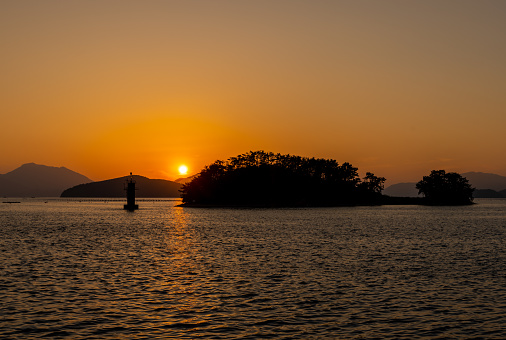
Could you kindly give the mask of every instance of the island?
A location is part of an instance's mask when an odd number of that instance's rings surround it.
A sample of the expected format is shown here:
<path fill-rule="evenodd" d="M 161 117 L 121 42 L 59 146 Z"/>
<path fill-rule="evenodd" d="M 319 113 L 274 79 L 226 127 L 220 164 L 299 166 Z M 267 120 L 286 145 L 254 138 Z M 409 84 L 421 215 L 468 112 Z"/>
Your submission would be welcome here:
<path fill-rule="evenodd" d="M 312 158 L 290 155 L 275 154 L 271 152 L 257 151 L 251 151 L 223 161 L 217 161 L 206 167 L 190 182 L 182 185 L 182 206 L 240 206 L 263 207 L 347 206 L 358 205 L 373 205 L 382 203 L 382 192 L 385 179 L 368 172 L 363 179 L 359 178 L 358 169 L 347 163 L 340 164 L 333 159 Z"/>
<path fill-rule="evenodd" d="M 125 197 L 126 193 L 126 182 L 133 179 L 136 183 L 136 197 L 141 198 L 180 198 L 180 192 L 181 184 L 171 181 L 160 179 L 150 179 L 146 177 L 137 175 L 127 176 L 117 178 L 78 185 L 67 189 L 62 192 L 60 197 L 75 197 L 82 198 L 87 197 L 114 198 Z"/>
<path fill-rule="evenodd" d="M 334 159 L 312 158 L 261 151 L 251 151 L 223 161 L 219 160 L 207 166 L 189 182 L 181 187 L 182 207 L 317 207 L 371 205 L 411 205 L 415 204 L 432 205 L 463 205 L 472 203 L 472 189 L 465 178 L 456 173 L 447 173 L 443 170 L 434 171 L 417 183 L 417 188 L 424 197 L 392 197 L 382 194 L 386 179 L 367 172 L 363 178 L 359 177 L 357 168 L 346 162 L 341 165 Z"/>
<path fill-rule="evenodd" d="M 416 186 L 420 193 L 424 195 L 424 199 L 423 203 L 429 205 L 468 205 L 473 204 L 473 193 L 475 189 L 470 186 L 468 179 L 455 172 L 447 172 L 444 170 L 432 170 L 429 176 L 424 176 L 422 180 L 417 183 Z"/>

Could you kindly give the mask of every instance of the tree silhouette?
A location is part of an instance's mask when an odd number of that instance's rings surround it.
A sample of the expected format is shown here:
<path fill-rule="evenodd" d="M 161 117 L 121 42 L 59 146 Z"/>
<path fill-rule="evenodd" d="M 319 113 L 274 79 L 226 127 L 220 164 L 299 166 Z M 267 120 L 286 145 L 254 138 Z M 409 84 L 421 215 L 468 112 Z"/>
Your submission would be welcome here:
<path fill-rule="evenodd" d="M 358 176 L 358 169 L 347 163 L 340 165 L 335 160 L 310 158 L 290 155 L 284 155 L 261 151 L 256 151 L 232 157 L 227 161 L 218 161 L 204 168 L 198 176 L 182 187 L 182 193 L 183 203 L 190 204 L 215 205 L 277 206 L 321 206 L 371 204 L 378 204 L 382 196 L 381 192 L 385 178 L 375 176 L 371 173 L 367 173 L 363 183 Z"/>
<path fill-rule="evenodd" d="M 368 199 L 370 201 L 377 201 L 381 200 L 382 196 L 381 192 L 384 188 L 384 182 L 387 180 L 383 177 L 376 177 L 372 172 L 367 172 L 363 180 L 359 185 L 359 189 L 361 189 L 363 197 Z"/>
<path fill-rule="evenodd" d="M 423 179 L 416 184 L 416 188 L 419 190 L 419 194 L 423 194 L 427 204 L 434 205 L 461 205 L 472 204 L 474 187 L 472 188 L 467 179 L 459 174 L 454 172 L 445 173 L 445 170 L 432 170 L 429 176 L 424 176 Z"/>

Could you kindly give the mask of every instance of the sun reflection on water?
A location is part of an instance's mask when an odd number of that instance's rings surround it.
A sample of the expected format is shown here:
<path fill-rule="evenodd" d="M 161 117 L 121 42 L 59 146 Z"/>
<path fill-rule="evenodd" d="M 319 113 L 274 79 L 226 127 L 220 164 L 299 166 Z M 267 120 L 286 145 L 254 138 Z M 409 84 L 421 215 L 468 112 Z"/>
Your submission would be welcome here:
<path fill-rule="evenodd" d="M 307 338 L 309 334 L 317 334 L 324 338 L 353 338 L 359 333 L 365 338 L 410 338 L 421 334 L 427 337 L 453 337 L 464 334 L 477 338 L 505 338 L 501 309 L 506 300 L 503 282 L 506 254 L 502 241 L 504 234 L 504 203 L 498 207 L 481 204 L 470 209 L 411 207 L 365 207 L 326 209 L 190 209 L 176 207 L 177 201 L 147 203 L 132 215 L 103 202 L 69 203 L 34 204 L 0 208 L 0 220 L 4 238 L 0 238 L 0 281 L 3 304 L 0 309 L 7 327 L 0 329 L 0 338 L 24 338 L 37 337 L 81 339 L 106 337 L 112 334 L 117 338 Z"/>

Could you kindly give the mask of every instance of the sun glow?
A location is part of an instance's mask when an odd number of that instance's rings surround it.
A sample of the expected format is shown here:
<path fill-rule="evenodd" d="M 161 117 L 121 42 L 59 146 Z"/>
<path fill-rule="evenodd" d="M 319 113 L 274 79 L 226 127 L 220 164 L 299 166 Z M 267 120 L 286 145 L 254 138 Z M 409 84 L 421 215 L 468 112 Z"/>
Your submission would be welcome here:
<path fill-rule="evenodd" d="M 178 171 L 179 169 L 179 174 L 182 175 L 186 175 L 188 171 L 188 167 L 185 165 L 181 165 L 180 167 L 179 165 Z"/>

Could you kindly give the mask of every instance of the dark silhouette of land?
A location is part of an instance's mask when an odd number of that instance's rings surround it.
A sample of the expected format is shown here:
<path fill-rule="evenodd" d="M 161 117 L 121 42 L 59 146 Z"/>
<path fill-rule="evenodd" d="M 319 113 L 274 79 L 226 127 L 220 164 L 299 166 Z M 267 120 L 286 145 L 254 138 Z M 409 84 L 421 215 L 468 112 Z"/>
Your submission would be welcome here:
<path fill-rule="evenodd" d="M 497 191 L 490 189 L 475 189 L 474 194 L 473 192 L 473 197 L 478 198 L 506 198 L 506 189 L 501 191 Z"/>
<path fill-rule="evenodd" d="M 444 170 L 432 170 L 429 176 L 424 176 L 422 180 L 417 183 L 416 186 L 420 193 L 424 195 L 424 203 L 430 205 L 467 205 L 473 203 L 473 194 L 474 188 L 472 188 L 467 179 L 459 174 L 454 172 L 447 172 Z"/>
<path fill-rule="evenodd" d="M 192 176 L 180 178 L 176 179 L 174 182 L 182 184 L 185 184 L 190 182 L 198 175 L 192 175 Z"/>
<path fill-rule="evenodd" d="M 225 162 L 219 160 L 208 166 L 196 177 L 190 182 L 183 185 L 182 194 L 183 206 L 254 206 L 265 207 L 367 205 L 381 204 L 383 199 L 381 193 L 385 179 L 368 172 L 364 178 L 360 179 L 358 175 L 358 169 L 347 163 L 340 164 L 336 161 L 331 159 L 319 159 L 269 153 L 262 151 L 256 151 L 233 157 Z"/>
<path fill-rule="evenodd" d="M 62 192 L 69 187 L 84 183 L 92 182 L 92 180 L 83 175 L 63 167 L 56 167 L 41 165 L 33 163 L 29 163 L 23 165 L 12 171 L 0 176 L 0 196 L 7 197 L 59 197 Z"/>
<path fill-rule="evenodd" d="M 137 196 L 159 198 L 182 197 L 185 206 L 319 206 L 395 204 L 431 204 L 418 190 L 415 183 L 401 183 L 393 185 L 383 191 L 384 179 L 368 172 L 362 180 L 358 176 L 358 169 L 348 163 L 338 164 L 336 160 L 309 158 L 256 151 L 230 158 L 227 162 L 218 161 L 208 166 L 199 174 L 174 181 L 133 176 L 138 185 Z M 82 175 L 63 167 L 53 167 L 28 163 L 0 177 L 0 196 L 9 197 L 109 197 L 125 198 L 124 188 L 126 177 L 95 182 Z M 506 177 L 494 174 L 475 172 L 462 174 L 475 189 L 472 197 L 483 198 L 487 197 L 500 198 L 506 197 Z M 456 204 L 448 201 L 442 204 Z"/>
<path fill-rule="evenodd" d="M 391 197 L 382 194 L 385 178 L 376 176 L 368 171 L 362 180 L 358 175 L 358 169 L 347 163 L 339 164 L 333 159 L 320 159 L 278 154 L 261 151 L 256 151 L 233 157 L 225 161 L 217 161 L 206 167 L 190 182 L 182 185 L 182 206 L 202 206 L 289 207 L 379 205 L 385 204 L 392 205 L 420 204 L 427 205 L 462 205 L 473 204 L 473 189 L 466 178 L 457 173 L 435 170 L 416 184 L 416 188 L 423 197 Z"/>
<path fill-rule="evenodd" d="M 497 198 L 506 197 L 506 176 L 489 173 L 477 172 L 467 172 L 462 174 L 462 176 L 468 179 L 471 186 L 476 188 L 473 194 L 474 198 Z M 408 183 L 399 183 L 386 187 L 382 194 L 394 197 L 421 197 L 418 193 L 415 182 Z"/>
<path fill-rule="evenodd" d="M 106 198 L 121 197 L 121 198 L 125 197 L 125 183 L 130 176 L 124 176 L 124 177 L 84 184 L 72 187 L 64 191 L 61 195 L 61 197 L 102 197 Z M 135 175 L 131 177 L 136 181 L 136 196 L 142 198 L 163 198 L 180 197 L 180 192 L 181 184 L 171 181 L 160 179 L 152 179 L 142 176 Z"/>
<path fill-rule="evenodd" d="M 474 187 L 478 189 L 491 189 L 495 191 L 499 191 L 506 190 L 506 176 L 497 175 L 497 174 L 478 172 L 467 172 L 462 174 L 462 176 L 468 179 L 470 184 Z"/>

